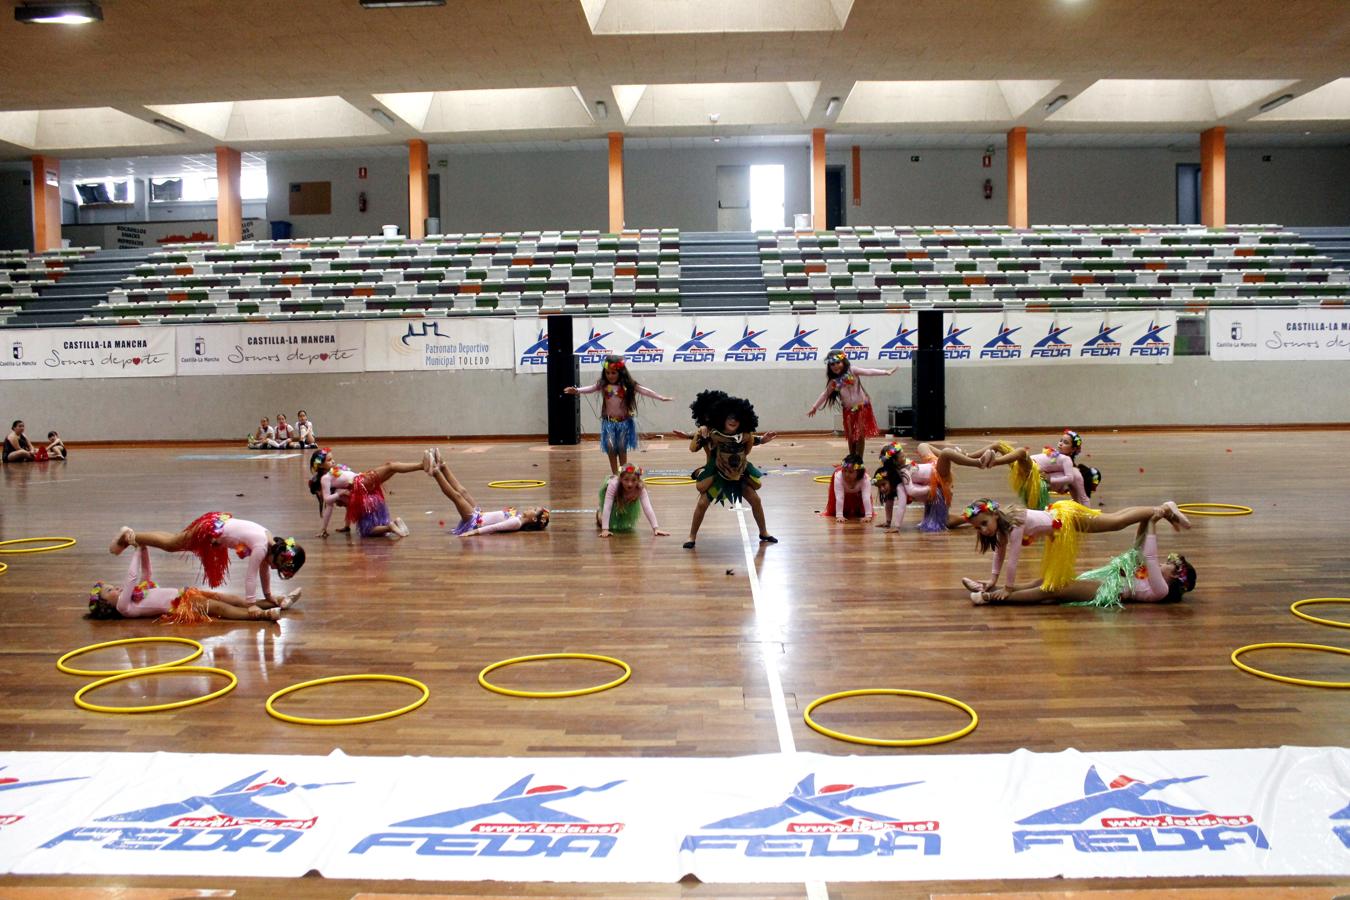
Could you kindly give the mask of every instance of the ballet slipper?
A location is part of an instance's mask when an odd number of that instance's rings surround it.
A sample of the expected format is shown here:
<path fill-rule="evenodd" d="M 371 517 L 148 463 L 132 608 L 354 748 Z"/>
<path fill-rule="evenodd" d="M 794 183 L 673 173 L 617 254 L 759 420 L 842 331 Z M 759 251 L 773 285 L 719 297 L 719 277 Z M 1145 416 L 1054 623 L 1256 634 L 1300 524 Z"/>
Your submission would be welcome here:
<path fill-rule="evenodd" d="M 120 530 L 118 536 L 110 546 L 109 551 L 112 555 L 119 555 L 126 549 L 135 545 L 135 532 L 129 527 L 123 526 Z"/>
<path fill-rule="evenodd" d="M 983 584 L 976 580 L 964 576 L 961 580 L 963 586 L 969 591 L 974 593 L 983 591 Z"/>
<path fill-rule="evenodd" d="M 1163 508 L 1168 514 L 1168 519 L 1173 523 L 1173 527 L 1178 530 L 1185 529 L 1190 529 L 1192 525 L 1189 519 L 1185 514 L 1181 512 L 1177 504 L 1173 500 L 1168 500 L 1163 504 Z"/>
<path fill-rule="evenodd" d="M 972 605 L 987 605 L 989 601 L 988 593 L 981 591 L 973 591 L 969 594 Z"/>

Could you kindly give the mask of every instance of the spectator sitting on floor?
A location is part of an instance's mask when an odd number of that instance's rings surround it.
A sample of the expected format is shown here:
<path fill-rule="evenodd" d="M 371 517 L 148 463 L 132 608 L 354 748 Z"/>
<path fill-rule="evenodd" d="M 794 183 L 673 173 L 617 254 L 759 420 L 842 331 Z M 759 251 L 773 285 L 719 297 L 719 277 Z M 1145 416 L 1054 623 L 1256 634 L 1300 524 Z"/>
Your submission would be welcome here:
<path fill-rule="evenodd" d="M 274 429 L 274 436 L 275 446 L 281 449 L 302 447 L 298 432 L 294 427 L 289 424 L 285 414 L 278 412 L 276 418 L 277 423 Z"/>
<path fill-rule="evenodd" d="M 315 448 L 318 446 L 315 434 L 314 423 L 309 419 L 305 410 L 302 409 L 297 412 L 297 421 L 295 427 L 300 440 L 300 446 L 304 448 Z"/>
<path fill-rule="evenodd" d="M 12 423 L 11 430 L 4 440 L 3 447 L 3 463 L 34 461 L 38 458 L 38 453 L 24 433 L 26 424 L 21 420 L 16 420 Z"/>
<path fill-rule="evenodd" d="M 247 437 L 247 449 L 273 449 L 277 447 L 274 430 L 270 425 L 267 417 L 263 417 L 260 421 L 258 428 Z"/>
<path fill-rule="evenodd" d="M 45 449 L 49 459 L 65 461 L 68 457 L 68 452 L 62 440 L 56 431 L 49 431 L 47 437 L 49 443 Z"/>

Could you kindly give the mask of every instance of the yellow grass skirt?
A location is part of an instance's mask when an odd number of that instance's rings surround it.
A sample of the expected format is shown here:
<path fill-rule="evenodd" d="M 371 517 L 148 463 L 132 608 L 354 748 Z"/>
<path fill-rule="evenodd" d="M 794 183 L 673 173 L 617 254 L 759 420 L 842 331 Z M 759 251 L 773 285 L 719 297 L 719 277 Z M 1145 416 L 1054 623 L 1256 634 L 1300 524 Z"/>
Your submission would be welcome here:
<path fill-rule="evenodd" d="M 1087 520 L 1100 516 L 1101 512 L 1069 500 L 1060 500 L 1050 505 L 1049 512 L 1053 521 L 1053 529 L 1046 541 L 1042 563 L 1042 591 L 1056 591 L 1074 580 L 1081 539 Z"/>
<path fill-rule="evenodd" d="M 1029 509 L 1045 510 L 1049 499 L 1049 486 L 1041 470 L 1034 460 L 1029 459 L 1025 461 L 1018 460 L 1009 467 L 1009 484 L 1011 489 Z M 1006 442 L 998 442 L 997 447 L 1000 454 L 1008 454 L 1016 449 Z"/>

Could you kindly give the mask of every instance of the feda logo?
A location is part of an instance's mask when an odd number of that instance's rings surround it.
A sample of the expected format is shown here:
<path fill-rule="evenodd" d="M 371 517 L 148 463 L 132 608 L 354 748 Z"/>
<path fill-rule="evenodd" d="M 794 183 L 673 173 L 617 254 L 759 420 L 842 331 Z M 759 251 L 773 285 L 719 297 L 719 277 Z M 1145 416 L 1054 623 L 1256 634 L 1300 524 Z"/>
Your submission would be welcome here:
<path fill-rule="evenodd" d="M 1069 343 L 1062 339 L 1062 335 L 1069 330 L 1072 326 L 1059 327 L 1052 323 L 1049 327 L 1046 335 L 1035 343 L 1030 353 L 1030 358 L 1058 358 L 1071 357 L 1072 347 Z"/>
<path fill-rule="evenodd" d="M 514 782 L 488 801 L 392 823 L 391 827 L 419 830 L 375 832 L 358 842 L 349 853 L 363 854 L 374 848 L 413 848 L 418 856 L 553 857 L 579 853 L 592 857 L 607 857 L 625 824 L 621 822 L 592 822 L 551 805 L 584 793 L 607 791 L 624 782 L 618 779 L 597 787 L 548 784 L 529 788 L 533 773 Z"/>
<path fill-rule="evenodd" d="M 1010 328 L 1006 323 L 1000 326 L 998 333 L 994 338 L 984 344 L 980 354 L 980 359 L 1013 359 L 1020 358 L 1022 354 L 1021 346 L 1013 342 L 1011 335 L 1020 330 L 1021 326 Z"/>
<path fill-rule="evenodd" d="M 1344 808 L 1334 813 L 1330 816 L 1330 820 L 1343 822 L 1345 824 L 1337 824 L 1333 826 L 1333 832 L 1340 840 L 1346 849 L 1350 849 L 1350 803 Z"/>
<path fill-rule="evenodd" d="M 846 329 L 844 336 L 831 347 L 831 351 L 843 351 L 849 360 L 866 360 L 869 355 L 869 348 L 857 338 L 871 328 L 856 329 L 849 325 Z"/>
<path fill-rule="evenodd" d="M 781 345 L 776 354 L 776 361 L 788 361 L 801 362 L 816 361 L 818 357 L 818 348 L 808 343 L 806 339 L 819 329 L 805 331 L 798 324 L 793 338 Z"/>
<path fill-rule="evenodd" d="M 893 337 L 884 343 L 878 352 L 878 358 L 884 360 L 911 361 L 915 347 L 910 338 L 916 332 L 918 328 L 906 328 L 902 320 Z"/>
<path fill-rule="evenodd" d="M 715 361 L 715 351 L 704 343 L 703 339 L 715 333 L 715 331 L 700 331 L 696 327 L 691 330 L 690 339 L 679 346 L 672 356 L 672 362 L 706 363 Z"/>
<path fill-rule="evenodd" d="M 664 332 L 651 332 L 643 328 L 641 331 L 639 340 L 627 347 L 623 354 L 629 362 L 640 363 L 661 363 L 664 359 L 664 351 L 652 342 L 652 338 L 659 336 Z"/>
<path fill-rule="evenodd" d="M 1130 356 L 1150 356 L 1161 357 L 1170 355 L 1171 349 L 1170 343 L 1161 337 L 1161 332 L 1172 326 L 1168 325 L 1157 326 L 1154 322 L 1150 321 L 1148 328 L 1142 336 L 1133 343 L 1130 350 Z"/>
<path fill-rule="evenodd" d="M 547 365 L 549 341 L 545 330 L 540 329 L 537 334 L 536 342 L 530 345 L 523 353 L 520 359 L 520 366 L 530 366 Z"/>
<path fill-rule="evenodd" d="M 75 780 L 82 780 L 89 776 L 76 776 L 30 781 L 24 781 L 16 777 L 6 776 L 0 778 L 0 792 L 29 788 Z M 22 820 L 25 816 L 17 814 L 0 814 L 0 827 L 14 824 Z M 1 772 L 9 767 L 0 767 Z"/>
<path fill-rule="evenodd" d="M 1104 320 L 1100 326 L 1097 334 L 1085 341 L 1080 351 L 1080 356 L 1101 357 L 1115 357 L 1120 355 L 1121 344 L 1111 336 L 1123 326 L 1116 326 L 1106 327 Z"/>
<path fill-rule="evenodd" d="M 971 347 L 963 342 L 960 338 L 972 328 L 959 329 L 953 324 L 949 328 L 942 345 L 944 360 L 970 359 Z"/>
<path fill-rule="evenodd" d="M 892 791 L 922 783 L 913 782 L 868 786 L 831 784 L 816 790 L 814 774 L 807 774 L 781 803 L 721 819 L 703 826 L 702 831 L 724 831 L 685 836 L 681 849 L 687 851 L 734 851 L 748 857 L 770 857 L 891 856 L 904 851 L 916 851 L 926 856 L 941 853 L 940 824 L 937 820 L 904 820 L 900 817 L 858 808 L 848 803 L 855 798 Z M 736 829 L 759 833 L 725 833 Z"/>
<path fill-rule="evenodd" d="M 579 358 L 580 364 L 599 364 L 603 362 L 605 357 L 610 355 L 611 351 L 603 345 L 602 341 L 614 332 L 607 332 L 601 333 L 592 326 L 586 341 L 576 348 L 574 352 Z"/>
<path fill-rule="evenodd" d="M 98 818 L 96 822 L 147 824 L 115 827 L 88 826 L 71 829 L 41 845 L 44 850 L 69 841 L 93 842 L 109 850 L 210 851 L 238 852 L 244 850 L 279 852 L 294 843 L 318 822 L 317 816 L 304 817 L 288 816 L 283 808 L 278 810 L 276 800 L 297 791 L 308 791 L 352 782 L 299 784 L 280 777 L 264 778 L 267 770 L 261 770 L 210 793 L 190 796 L 183 799 Z"/>
<path fill-rule="evenodd" d="M 763 362 L 766 358 L 766 349 L 756 343 L 756 338 L 764 334 L 766 330 L 752 331 L 747 325 L 743 330 L 742 338 L 731 345 L 723 356 L 723 361 L 738 362 Z"/>
<path fill-rule="evenodd" d="M 1122 774 L 1107 785 L 1092 765 L 1087 771 L 1081 797 L 1019 819 L 1018 826 L 1079 825 L 1097 818 L 1096 827 L 1017 830 L 1012 834 L 1015 852 L 1022 852 L 1041 845 L 1069 845 L 1082 852 L 1124 851 L 1169 852 L 1201 850 L 1222 851 L 1233 845 L 1247 845 L 1268 850 L 1268 840 L 1251 815 L 1217 815 L 1205 810 L 1186 808 L 1145 796 L 1171 786 L 1200 780 L 1208 776 L 1198 775 L 1144 782 Z M 1109 811 L 1125 815 L 1108 816 Z"/>

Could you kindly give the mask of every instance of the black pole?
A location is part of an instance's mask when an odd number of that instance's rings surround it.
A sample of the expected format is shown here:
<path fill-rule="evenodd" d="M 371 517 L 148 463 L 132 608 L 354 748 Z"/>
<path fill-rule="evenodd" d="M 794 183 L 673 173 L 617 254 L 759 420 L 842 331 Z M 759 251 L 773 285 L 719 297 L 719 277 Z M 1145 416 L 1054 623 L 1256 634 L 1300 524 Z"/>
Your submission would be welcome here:
<path fill-rule="evenodd" d="M 912 403 L 914 410 L 914 436 L 916 440 L 945 440 L 945 381 L 943 347 L 943 313 L 937 310 L 918 311 L 918 348 L 914 353 L 912 372 Z"/>
<path fill-rule="evenodd" d="M 547 360 L 547 391 L 548 441 L 550 445 L 574 445 L 579 443 L 579 398 L 563 393 L 565 387 L 577 385 L 579 377 L 579 364 L 573 352 L 573 318 L 567 315 L 555 315 L 547 318 L 548 353 Z"/>

